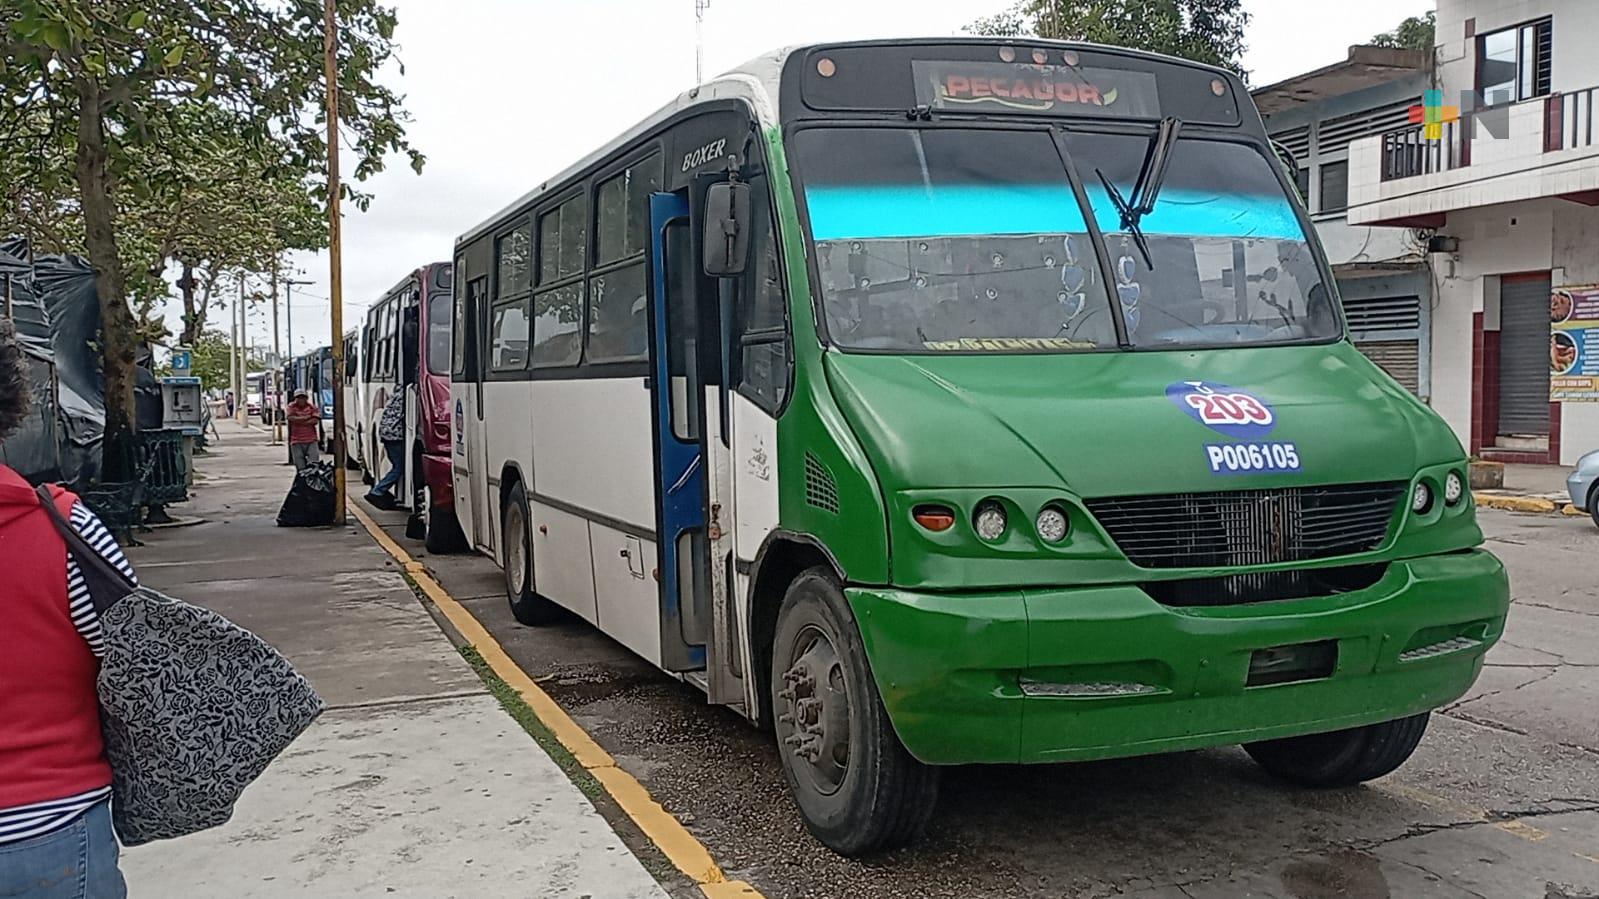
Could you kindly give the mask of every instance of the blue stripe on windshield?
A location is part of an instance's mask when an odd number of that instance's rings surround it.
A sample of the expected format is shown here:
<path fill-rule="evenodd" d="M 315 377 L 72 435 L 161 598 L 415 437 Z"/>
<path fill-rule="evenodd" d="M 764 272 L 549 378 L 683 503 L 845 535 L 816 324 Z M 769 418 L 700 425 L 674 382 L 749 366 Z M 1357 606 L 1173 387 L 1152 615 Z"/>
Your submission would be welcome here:
<path fill-rule="evenodd" d="M 805 191 L 814 240 L 968 236 L 1086 231 L 1084 220 L 1068 187 L 1061 185 L 994 184 L 930 187 L 913 186 L 811 187 Z M 1304 240 L 1304 234 L 1286 196 L 1223 194 L 1191 190 L 1163 189 L 1155 210 L 1142 219 L 1142 229 L 1148 235 Z M 1102 187 L 1093 184 L 1087 188 L 1097 221 L 1108 231 L 1120 231 L 1119 215 Z"/>

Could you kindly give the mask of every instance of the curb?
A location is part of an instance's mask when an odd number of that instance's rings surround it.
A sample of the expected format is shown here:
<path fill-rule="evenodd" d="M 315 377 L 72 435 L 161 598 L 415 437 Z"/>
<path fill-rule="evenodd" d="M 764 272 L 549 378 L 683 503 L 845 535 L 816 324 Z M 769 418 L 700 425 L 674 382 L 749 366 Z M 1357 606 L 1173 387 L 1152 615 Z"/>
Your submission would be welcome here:
<path fill-rule="evenodd" d="M 1479 507 L 1526 513 L 1553 513 L 1560 510 L 1554 501 L 1545 498 L 1481 492 L 1474 492 L 1473 497 Z"/>
<path fill-rule="evenodd" d="M 377 544 L 386 551 L 453 627 L 466 644 L 476 650 L 490 668 L 519 696 L 584 770 L 591 774 L 651 843 L 709 899 L 765 899 L 759 891 L 743 880 L 730 880 L 705 847 L 632 776 L 627 772 L 507 654 L 489 631 L 436 580 L 421 562 L 416 561 L 357 504 L 348 505 L 349 513 L 362 524 Z"/>

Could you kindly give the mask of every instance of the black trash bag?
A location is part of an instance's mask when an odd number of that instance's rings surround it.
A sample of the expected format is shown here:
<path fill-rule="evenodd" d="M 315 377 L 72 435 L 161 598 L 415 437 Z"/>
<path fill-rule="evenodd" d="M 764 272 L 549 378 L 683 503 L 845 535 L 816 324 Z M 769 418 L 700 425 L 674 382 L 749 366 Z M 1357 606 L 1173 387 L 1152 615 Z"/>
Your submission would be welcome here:
<path fill-rule="evenodd" d="M 296 475 L 293 485 L 277 517 L 277 525 L 281 527 L 314 527 L 331 525 L 334 517 L 334 472 L 331 464 L 323 462 L 310 465 Z"/>

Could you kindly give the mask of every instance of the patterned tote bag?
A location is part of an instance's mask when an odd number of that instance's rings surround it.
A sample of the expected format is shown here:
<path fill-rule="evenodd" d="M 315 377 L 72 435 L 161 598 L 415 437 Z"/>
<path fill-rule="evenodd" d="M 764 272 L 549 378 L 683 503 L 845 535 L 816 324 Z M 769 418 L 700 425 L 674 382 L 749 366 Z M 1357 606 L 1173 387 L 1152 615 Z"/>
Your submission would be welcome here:
<path fill-rule="evenodd" d="M 40 498 L 81 569 L 104 631 L 104 649 L 97 685 L 106 755 L 113 772 L 112 819 L 119 839 L 130 846 L 192 833 L 227 822 L 241 793 L 325 708 L 309 683 L 271 645 L 219 615 L 142 586 L 135 588 L 64 520 L 45 488 L 39 487 Z"/>

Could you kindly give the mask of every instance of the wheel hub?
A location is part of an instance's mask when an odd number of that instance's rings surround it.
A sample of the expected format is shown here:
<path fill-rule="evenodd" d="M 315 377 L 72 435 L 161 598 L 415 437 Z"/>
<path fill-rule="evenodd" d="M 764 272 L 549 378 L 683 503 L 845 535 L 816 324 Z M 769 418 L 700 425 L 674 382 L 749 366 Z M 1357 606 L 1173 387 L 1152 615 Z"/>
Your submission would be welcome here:
<path fill-rule="evenodd" d="M 807 773 L 820 791 L 830 793 L 840 787 L 847 772 L 850 750 L 849 705 L 841 662 L 831 640 L 819 630 L 810 629 L 796 643 L 793 661 L 782 676 L 784 687 L 778 695 L 783 707 L 778 721 L 788 731 L 782 738 L 783 745 L 800 764 L 797 769 Z"/>
<path fill-rule="evenodd" d="M 506 569 L 509 576 L 512 593 L 519 596 L 524 590 L 524 581 L 527 569 L 526 562 L 526 544 L 520 509 L 514 506 L 507 513 L 507 526 Z"/>

